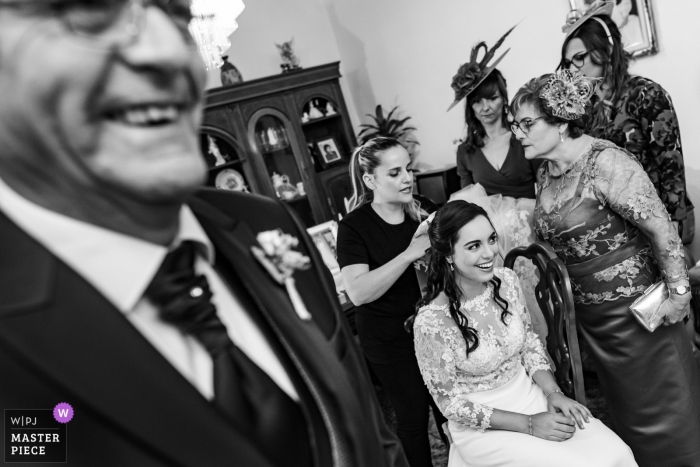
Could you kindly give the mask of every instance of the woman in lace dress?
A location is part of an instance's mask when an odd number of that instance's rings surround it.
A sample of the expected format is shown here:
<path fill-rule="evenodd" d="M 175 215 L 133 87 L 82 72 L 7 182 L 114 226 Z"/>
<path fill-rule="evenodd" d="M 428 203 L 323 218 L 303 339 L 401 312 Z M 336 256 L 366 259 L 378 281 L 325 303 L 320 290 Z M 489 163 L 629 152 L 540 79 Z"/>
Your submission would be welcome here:
<path fill-rule="evenodd" d="M 429 228 L 431 247 L 427 293 L 419 303 L 414 326 L 414 340 L 417 359 L 426 385 L 443 413 L 448 419 L 452 442 L 448 467 L 477 466 L 569 467 L 574 466 L 621 467 L 636 466 L 629 448 L 583 406 L 563 395 L 557 386 L 541 342 L 534 333 L 517 276 L 511 269 L 493 267 L 499 247 L 496 232 L 482 207 L 462 200 L 449 202 L 439 210 Z"/>
<path fill-rule="evenodd" d="M 563 71 L 533 79 L 519 90 L 511 104 L 513 130 L 524 146 L 526 157 L 545 159 L 538 173 L 538 194 L 535 210 L 535 227 L 538 238 L 550 244 L 566 265 L 571 279 L 578 325 L 597 371 L 616 432 L 631 447 L 640 466 L 688 467 L 700 465 L 700 377 L 682 321 L 689 311 L 688 277 L 678 233 L 647 174 L 637 160 L 624 150 L 607 141 L 596 139 L 582 133 L 590 113 L 591 86 L 582 76 Z M 636 321 L 628 308 L 647 288 L 661 279 L 665 280 L 671 293 L 661 307 L 652 334 Z"/>

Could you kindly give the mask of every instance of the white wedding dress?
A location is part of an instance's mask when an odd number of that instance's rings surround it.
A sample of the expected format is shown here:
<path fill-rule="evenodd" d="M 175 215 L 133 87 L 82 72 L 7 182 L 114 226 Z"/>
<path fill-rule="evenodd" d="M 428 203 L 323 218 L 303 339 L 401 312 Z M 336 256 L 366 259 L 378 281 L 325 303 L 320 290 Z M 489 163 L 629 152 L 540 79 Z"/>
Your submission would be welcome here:
<path fill-rule="evenodd" d="M 489 196 L 481 184 L 477 183 L 468 186 L 452 194 L 449 201 L 464 200 L 479 205 L 485 210 L 498 234 L 500 254 L 495 261 L 497 267 L 503 266 L 504 257 L 511 249 L 521 246 L 527 246 L 534 242 L 533 216 L 535 200 L 527 198 L 514 198 L 498 194 Z M 531 261 L 521 257 L 516 260 L 513 268 L 520 280 L 534 330 L 543 343 L 547 335 L 547 325 L 535 297 L 535 288 L 539 280 L 536 268 Z M 427 270 L 428 257 L 419 261 L 417 266 L 420 285 L 424 287 L 426 280 L 423 271 Z M 427 231 L 428 225 L 434 216 L 430 216 L 427 220 L 422 223 L 414 236 Z"/>
<path fill-rule="evenodd" d="M 477 330 L 480 346 L 467 357 L 465 340 L 452 318 L 447 305 L 431 304 L 420 309 L 414 325 L 415 350 L 420 369 L 429 391 L 448 420 L 453 443 L 450 447 L 448 467 L 564 467 L 637 467 L 629 447 L 599 420 L 591 418 L 583 430 L 577 428 L 573 437 L 563 442 L 555 442 L 516 432 L 490 429 L 490 419 L 494 408 L 529 415 L 547 411 L 547 402 L 543 393 L 530 377 L 538 370 L 549 370 L 550 366 L 542 345 L 534 332 L 517 276 L 511 269 L 496 268 L 495 275 L 501 279 L 500 296 L 507 300 L 509 313 L 504 324 L 501 320 L 501 309 L 494 300 L 494 288 L 490 283 L 484 293 L 473 299 L 462 303 L 460 310 L 468 319 L 469 326 Z"/>

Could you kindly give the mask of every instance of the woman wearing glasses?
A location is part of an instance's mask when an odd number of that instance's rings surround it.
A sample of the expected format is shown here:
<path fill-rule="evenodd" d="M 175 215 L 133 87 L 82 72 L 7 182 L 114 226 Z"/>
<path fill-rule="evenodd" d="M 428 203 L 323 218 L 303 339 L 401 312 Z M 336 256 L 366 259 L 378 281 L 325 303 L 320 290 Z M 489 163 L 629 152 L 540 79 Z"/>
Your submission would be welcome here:
<path fill-rule="evenodd" d="M 609 142 L 583 133 L 591 113 L 590 99 L 594 88 L 583 76 L 562 71 L 532 79 L 518 91 L 511 104 L 513 131 L 524 147 L 525 157 L 545 160 L 537 174 L 538 191 L 535 210 L 535 229 L 539 239 L 550 244 L 567 266 L 571 280 L 578 324 L 596 368 L 616 432 L 631 448 L 641 467 L 662 466 L 667 467 L 700 466 L 700 377 L 682 321 L 687 314 L 690 298 L 688 277 L 680 238 L 647 174 L 637 160 L 626 151 Z M 655 316 L 646 323 L 649 331 L 634 319 L 629 307 L 647 288 L 661 280 L 665 280 L 670 293 Z"/>
<path fill-rule="evenodd" d="M 587 77 L 596 79 L 597 84 L 593 104 L 593 117 L 587 125 L 586 134 L 610 141 L 633 154 L 640 162 L 651 180 L 673 221 L 677 224 L 684 243 L 692 241 L 691 228 L 694 224 L 692 205 L 687 196 L 683 157 L 678 119 L 669 94 L 658 84 L 648 78 L 630 75 L 628 68 L 630 57 L 624 50 L 620 31 L 611 17 L 615 1 L 599 2 L 590 8 L 585 15 L 578 17 L 574 14 L 571 23 L 565 26 L 566 37 L 562 48 L 559 68 L 579 72 Z"/>
<path fill-rule="evenodd" d="M 466 98 L 465 117 L 467 133 L 466 140 L 459 145 L 457 152 L 457 170 L 462 190 L 454 194 L 451 199 L 462 199 L 478 204 L 487 210 L 499 230 L 501 250 L 505 254 L 514 247 L 531 244 L 533 240 L 531 225 L 535 194 L 535 173 L 540 164 L 538 160 L 529 161 L 524 157 L 522 146 L 513 136 L 508 127 L 507 108 L 508 98 L 506 81 L 496 66 L 505 55 L 503 54 L 489 66 L 488 62 L 512 28 L 496 44 L 489 52 L 484 42 L 477 44 L 472 50 L 470 62 L 463 64 L 453 78 L 452 87 L 455 92 L 455 99 L 450 109 Z M 534 287 L 537 280 L 534 268 L 530 262 L 518 259 L 514 267 L 523 284 L 536 333 L 544 340 L 547 333 L 547 327 L 534 295 Z M 476 60 L 481 47 L 485 53 L 481 61 Z M 498 258 L 498 264 L 502 266 L 502 259 Z"/>

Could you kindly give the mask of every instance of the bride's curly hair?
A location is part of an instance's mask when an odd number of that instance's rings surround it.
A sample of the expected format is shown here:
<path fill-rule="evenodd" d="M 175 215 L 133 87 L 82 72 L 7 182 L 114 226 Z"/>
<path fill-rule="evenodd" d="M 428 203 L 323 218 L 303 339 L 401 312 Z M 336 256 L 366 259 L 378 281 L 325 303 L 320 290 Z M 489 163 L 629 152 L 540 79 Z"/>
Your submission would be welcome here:
<path fill-rule="evenodd" d="M 462 293 L 455 278 L 456 273 L 451 270 L 447 258 L 454 254 L 454 247 L 457 242 L 460 230 L 467 224 L 480 216 L 484 217 L 493 225 L 485 210 L 478 205 L 461 200 L 455 200 L 448 203 L 438 210 L 428 230 L 431 245 L 430 252 L 430 259 L 428 267 L 426 293 L 416 306 L 416 312 L 406 324 L 411 327 L 419 309 L 433 301 L 441 292 L 445 293 L 449 301 L 450 314 L 461 332 L 467 344 L 467 355 L 477 349 L 479 345 L 479 339 L 477 331 L 468 325 L 468 320 L 459 310 L 461 305 Z M 496 275 L 489 282 L 494 286 L 494 299 L 501 308 L 501 321 L 506 324 L 505 318 L 510 314 L 507 301 L 500 294 L 501 280 Z"/>

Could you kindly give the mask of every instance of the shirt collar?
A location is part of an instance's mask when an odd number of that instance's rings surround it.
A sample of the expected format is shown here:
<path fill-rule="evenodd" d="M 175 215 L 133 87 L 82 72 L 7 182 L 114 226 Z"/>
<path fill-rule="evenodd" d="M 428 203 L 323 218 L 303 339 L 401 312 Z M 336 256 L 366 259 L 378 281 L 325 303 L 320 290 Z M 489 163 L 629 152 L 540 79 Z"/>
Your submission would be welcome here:
<path fill-rule="evenodd" d="M 130 312 L 140 300 L 169 250 L 186 240 L 193 240 L 202 246 L 207 260 L 214 263 L 214 247 L 189 207 L 183 205 L 179 214 L 179 231 L 169 248 L 78 220 L 44 208 L 19 195 L 0 179 L 0 209 L 14 222 L 85 279 L 122 312 Z"/>

